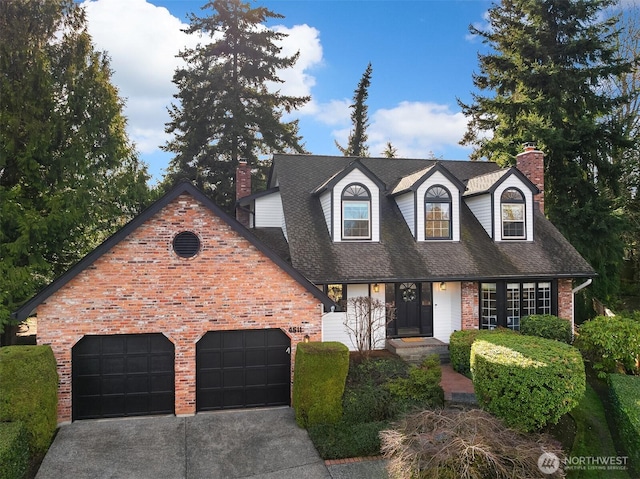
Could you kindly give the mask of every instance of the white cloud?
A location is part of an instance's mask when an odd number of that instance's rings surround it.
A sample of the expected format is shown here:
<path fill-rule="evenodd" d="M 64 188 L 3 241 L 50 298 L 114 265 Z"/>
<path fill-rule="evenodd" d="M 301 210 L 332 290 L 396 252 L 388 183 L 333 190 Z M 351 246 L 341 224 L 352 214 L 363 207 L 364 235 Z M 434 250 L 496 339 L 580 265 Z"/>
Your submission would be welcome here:
<path fill-rule="evenodd" d="M 454 112 L 446 105 L 424 102 L 403 102 L 391 109 L 379 109 L 370 116 L 371 123 L 367 131 L 370 154 L 377 157 L 385 148 L 386 143 L 390 141 L 398 151 L 398 156 L 406 157 L 423 158 L 432 153 L 437 155 L 442 151 L 456 146 L 467 128 L 467 121 L 462 112 Z"/>

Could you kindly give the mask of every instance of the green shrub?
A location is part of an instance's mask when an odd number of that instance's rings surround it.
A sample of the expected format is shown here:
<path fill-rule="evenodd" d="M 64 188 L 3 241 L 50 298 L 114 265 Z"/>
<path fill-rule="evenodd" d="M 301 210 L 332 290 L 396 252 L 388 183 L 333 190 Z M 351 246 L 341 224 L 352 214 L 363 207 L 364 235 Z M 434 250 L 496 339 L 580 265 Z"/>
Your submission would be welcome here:
<path fill-rule="evenodd" d="M 15 422 L 0 422 L 0 479 L 19 479 L 23 478 L 28 469 L 30 456 L 29 453 L 29 443 L 26 428 L 22 422 L 17 421 Z"/>
<path fill-rule="evenodd" d="M 569 344 L 572 342 L 572 331 L 571 322 L 553 315 L 531 315 L 521 318 L 520 323 L 520 330 L 521 334 L 540 337 L 560 341 Z"/>
<path fill-rule="evenodd" d="M 610 317 L 600 316 L 582 324 L 578 330 L 575 344 L 580 350 L 586 360 L 590 362 L 593 368 L 601 378 L 605 378 L 607 373 L 640 374 L 640 322 L 633 319 L 620 316 Z"/>
<path fill-rule="evenodd" d="M 473 343 L 477 338 L 487 334 L 494 334 L 502 332 L 512 332 L 508 329 L 497 329 L 495 330 L 469 330 L 455 331 L 450 335 L 449 346 L 450 361 L 453 369 L 459 373 L 467 375 L 470 371 L 470 359 L 471 347 Z"/>
<path fill-rule="evenodd" d="M 389 423 L 385 421 L 379 422 L 370 422 L 359 424 L 348 424 L 344 422 L 333 424 L 319 424 L 312 426 L 308 429 L 309 435 L 322 459 L 336 459 L 377 455 L 380 453 L 380 431 L 388 427 Z"/>
<path fill-rule="evenodd" d="M 56 362 L 50 346 L 28 346 L 9 346 L 0 348 L 0 413 L 0 421 L 22 421 L 26 427 L 29 443 L 29 447 L 32 453 L 43 453 L 48 449 L 56 429 L 57 423 L 57 393 L 58 377 L 56 369 Z"/>
<path fill-rule="evenodd" d="M 409 375 L 405 378 L 401 377 L 387 381 L 386 388 L 389 390 L 393 397 L 403 402 L 409 406 L 432 407 L 441 407 L 444 402 L 444 392 L 440 385 L 441 377 L 440 359 L 438 355 L 433 355 L 424 359 L 420 366 L 413 366 L 409 371 Z"/>
<path fill-rule="evenodd" d="M 556 341 L 535 337 L 504 333 L 484 336 L 474 342 L 471 351 L 471 364 L 475 393 L 480 405 L 490 412 L 505 420 L 506 424 L 527 431 L 539 429 L 548 424 L 556 424 L 561 416 L 575 407 L 585 393 L 585 374 L 583 361 L 578 351 L 571 346 Z"/>
<path fill-rule="evenodd" d="M 295 371 L 293 389 L 293 403 L 296 415 L 296 422 L 302 427 L 307 428 L 313 425 L 323 423 L 335 423 L 341 420 L 342 414 L 342 398 L 349 366 L 349 350 L 344 344 L 337 342 L 311 342 L 298 344 L 295 361 Z"/>
<path fill-rule="evenodd" d="M 610 394 L 613 411 L 614 420 L 622 443 L 630 460 L 633 470 L 640 471 L 640 378 L 617 374 L 609 375 Z"/>
<path fill-rule="evenodd" d="M 387 419 L 394 415 L 393 398 L 390 392 L 379 386 L 369 383 L 356 386 L 346 387 L 343 398 L 343 421 L 348 424 L 358 424 L 362 423 L 382 421 Z"/>

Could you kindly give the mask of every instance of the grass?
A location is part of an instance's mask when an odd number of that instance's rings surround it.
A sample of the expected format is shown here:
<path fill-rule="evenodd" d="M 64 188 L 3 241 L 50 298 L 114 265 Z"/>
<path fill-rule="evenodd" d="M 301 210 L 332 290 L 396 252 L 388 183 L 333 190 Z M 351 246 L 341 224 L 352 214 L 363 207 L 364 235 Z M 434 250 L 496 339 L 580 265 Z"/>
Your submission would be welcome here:
<path fill-rule="evenodd" d="M 608 425 L 604 407 L 598 395 L 588 383 L 585 395 L 576 408 L 569 413 L 575 423 L 575 436 L 569 456 L 574 457 L 613 457 L 618 456 Z M 630 479 L 628 472 L 623 470 L 608 470 L 588 469 L 585 466 L 585 470 L 571 469 L 567 472 L 567 479 L 598 479 L 604 477 L 608 479 Z"/>

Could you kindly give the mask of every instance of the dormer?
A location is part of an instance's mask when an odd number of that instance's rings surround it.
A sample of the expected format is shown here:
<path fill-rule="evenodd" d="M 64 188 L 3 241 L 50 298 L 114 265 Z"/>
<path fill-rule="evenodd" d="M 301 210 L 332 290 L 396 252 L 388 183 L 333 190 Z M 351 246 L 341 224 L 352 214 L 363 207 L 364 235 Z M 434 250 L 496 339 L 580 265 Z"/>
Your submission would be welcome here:
<path fill-rule="evenodd" d="M 329 234 L 334 242 L 348 242 L 355 241 L 376 242 L 380 241 L 380 193 L 386 186 L 375 175 L 358 160 L 354 160 L 345 168 L 332 175 L 327 181 L 315 189 L 312 194 L 319 198 Z"/>
<path fill-rule="evenodd" d="M 468 181 L 467 190 L 464 195 L 464 201 L 485 229 L 488 235 L 496 241 L 533 241 L 534 205 L 534 196 L 540 192 L 536 186 L 521 172 L 515 168 L 507 168 L 484 175 L 472 178 Z"/>
<path fill-rule="evenodd" d="M 417 241 L 460 241 L 460 207 L 461 195 L 465 188 L 464 184 L 448 171 L 442 163 L 439 162 L 400 179 L 389 193 L 395 200 L 412 234 Z"/>

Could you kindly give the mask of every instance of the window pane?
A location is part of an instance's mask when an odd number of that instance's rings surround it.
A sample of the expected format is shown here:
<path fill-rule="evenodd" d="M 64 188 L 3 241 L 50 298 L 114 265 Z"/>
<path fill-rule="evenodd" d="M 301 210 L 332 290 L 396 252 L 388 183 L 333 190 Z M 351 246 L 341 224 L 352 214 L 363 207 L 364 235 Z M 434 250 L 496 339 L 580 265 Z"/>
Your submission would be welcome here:
<path fill-rule="evenodd" d="M 502 204 L 502 217 L 503 221 L 523 221 L 524 217 L 524 204 Z"/>
<path fill-rule="evenodd" d="M 538 314 L 551 314 L 551 282 L 544 282 L 542 283 L 538 283 Z"/>
<path fill-rule="evenodd" d="M 343 237 L 360 238 L 368 238 L 370 235 L 369 210 L 369 202 L 353 201 L 343 201 Z"/>
<path fill-rule="evenodd" d="M 328 284 L 327 287 L 327 296 L 337 304 L 343 311 L 346 310 L 346 292 L 344 286 L 341 284 Z"/>
<path fill-rule="evenodd" d="M 450 238 L 450 203 L 425 203 L 425 234 L 426 238 Z"/>
<path fill-rule="evenodd" d="M 535 283 L 524 283 L 522 286 L 522 315 L 527 316 L 536 314 Z"/>
<path fill-rule="evenodd" d="M 519 330 L 520 322 L 520 283 L 508 283 L 506 292 L 507 314 L 507 327 L 513 330 Z"/>
<path fill-rule="evenodd" d="M 523 238 L 525 236 L 524 227 L 524 204 L 502 204 L 503 237 Z"/>
<path fill-rule="evenodd" d="M 497 304 L 496 283 L 482 283 L 481 290 L 481 329 L 495 329 L 497 326 Z"/>

